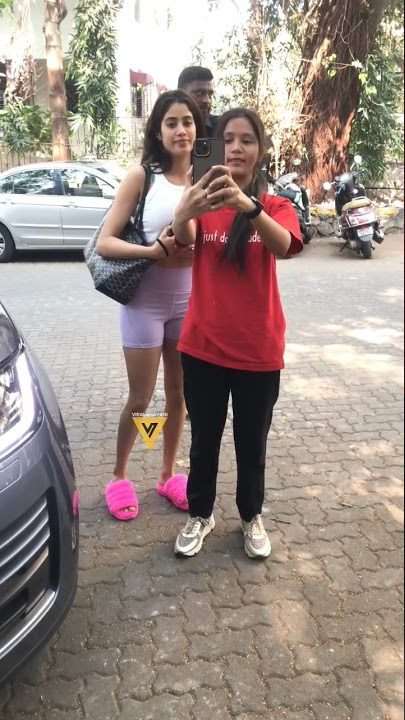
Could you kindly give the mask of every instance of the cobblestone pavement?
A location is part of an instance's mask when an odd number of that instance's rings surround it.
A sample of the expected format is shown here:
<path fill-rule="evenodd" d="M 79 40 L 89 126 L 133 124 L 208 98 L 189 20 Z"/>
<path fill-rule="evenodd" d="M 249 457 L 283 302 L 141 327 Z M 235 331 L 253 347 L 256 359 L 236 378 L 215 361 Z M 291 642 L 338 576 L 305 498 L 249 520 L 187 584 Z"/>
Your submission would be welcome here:
<path fill-rule="evenodd" d="M 278 263 L 280 283 L 288 324 L 287 367 L 269 441 L 265 522 L 271 534 L 273 553 L 266 563 L 251 562 L 244 554 L 234 499 L 235 467 L 230 424 L 226 428 L 221 458 L 215 532 L 208 537 L 200 554 L 186 561 L 173 557 L 173 541 L 185 517 L 155 492 L 162 439 L 150 452 L 139 442 L 130 469 L 140 497 L 140 514 L 133 523 L 116 523 L 106 512 L 103 492 L 112 470 L 117 422 L 126 387 L 114 303 L 94 292 L 80 255 L 26 256 L 0 270 L 1 296 L 44 361 L 60 400 L 73 450 L 80 496 L 81 518 L 80 579 L 75 604 L 54 640 L 0 691 L 3 719 L 76 720 L 232 720 L 399 720 L 402 716 L 402 453 L 402 289 L 403 259 L 401 238 L 391 235 L 368 262 L 346 251 L 338 255 L 339 243 L 334 239 L 313 241 L 300 257 Z M 187 466 L 189 430 L 187 426 L 177 469 Z M 152 409 L 164 410 L 161 376 Z"/>

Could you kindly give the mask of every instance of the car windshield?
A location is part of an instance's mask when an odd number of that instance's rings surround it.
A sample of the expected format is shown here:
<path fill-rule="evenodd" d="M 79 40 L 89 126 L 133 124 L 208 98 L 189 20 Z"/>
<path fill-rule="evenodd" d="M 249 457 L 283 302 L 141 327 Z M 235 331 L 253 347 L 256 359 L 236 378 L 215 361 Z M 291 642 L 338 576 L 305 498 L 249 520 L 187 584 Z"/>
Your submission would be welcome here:
<path fill-rule="evenodd" d="M 119 175 L 107 168 L 103 166 L 99 166 L 101 167 L 97 167 L 98 170 L 111 177 L 117 182 L 120 183 L 122 179 Z"/>
<path fill-rule="evenodd" d="M 117 183 L 120 183 L 126 174 L 125 170 L 120 168 L 112 167 L 106 165 L 95 161 L 80 161 L 79 165 L 80 164 L 87 168 L 92 168 L 108 176 Z"/>

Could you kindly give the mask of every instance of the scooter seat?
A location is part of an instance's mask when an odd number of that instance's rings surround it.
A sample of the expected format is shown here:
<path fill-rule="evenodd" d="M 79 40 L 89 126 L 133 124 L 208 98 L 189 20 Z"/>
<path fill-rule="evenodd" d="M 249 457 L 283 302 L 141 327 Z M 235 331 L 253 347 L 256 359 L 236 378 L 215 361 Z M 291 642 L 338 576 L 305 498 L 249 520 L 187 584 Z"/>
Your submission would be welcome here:
<path fill-rule="evenodd" d="M 372 201 L 369 198 L 363 197 L 351 201 L 342 206 L 342 212 L 347 210 L 361 207 L 369 205 L 372 205 Z"/>

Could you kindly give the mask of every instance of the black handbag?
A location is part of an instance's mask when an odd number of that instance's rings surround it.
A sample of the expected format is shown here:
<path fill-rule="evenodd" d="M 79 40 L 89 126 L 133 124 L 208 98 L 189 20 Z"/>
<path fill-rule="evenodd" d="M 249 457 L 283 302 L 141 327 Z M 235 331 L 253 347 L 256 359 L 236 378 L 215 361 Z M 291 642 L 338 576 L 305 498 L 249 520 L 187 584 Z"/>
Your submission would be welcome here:
<path fill-rule="evenodd" d="M 109 211 L 107 211 L 99 227 L 93 237 L 88 243 L 84 250 L 84 258 L 93 280 L 95 289 L 112 299 L 124 305 L 132 299 L 145 271 L 154 261 L 146 258 L 138 258 L 126 260 L 100 256 L 96 251 L 97 240 L 104 225 Z M 133 244 L 148 245 L 143 229 L 143 214 L 146 196 L 150 186 L 151 178 L 151 170 L 149 166 L 142 164 L 145 172 L 144 187 L 132 222 L 131 218 L 120 235 L 121 239 Z"/>

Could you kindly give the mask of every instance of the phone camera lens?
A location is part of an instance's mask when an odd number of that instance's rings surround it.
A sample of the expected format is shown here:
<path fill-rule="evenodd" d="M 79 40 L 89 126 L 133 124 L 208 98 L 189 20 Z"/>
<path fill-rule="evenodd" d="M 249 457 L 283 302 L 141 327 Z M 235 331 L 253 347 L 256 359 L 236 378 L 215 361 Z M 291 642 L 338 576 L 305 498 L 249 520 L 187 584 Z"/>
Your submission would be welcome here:
<path fill-rule="evenodd" d="M 201 139 L 200 139 L 196 141 L 195 146 L 195 154 L 200 157 L 208 157 L 210 153 L 210 145 L 209 140 Z"/>

